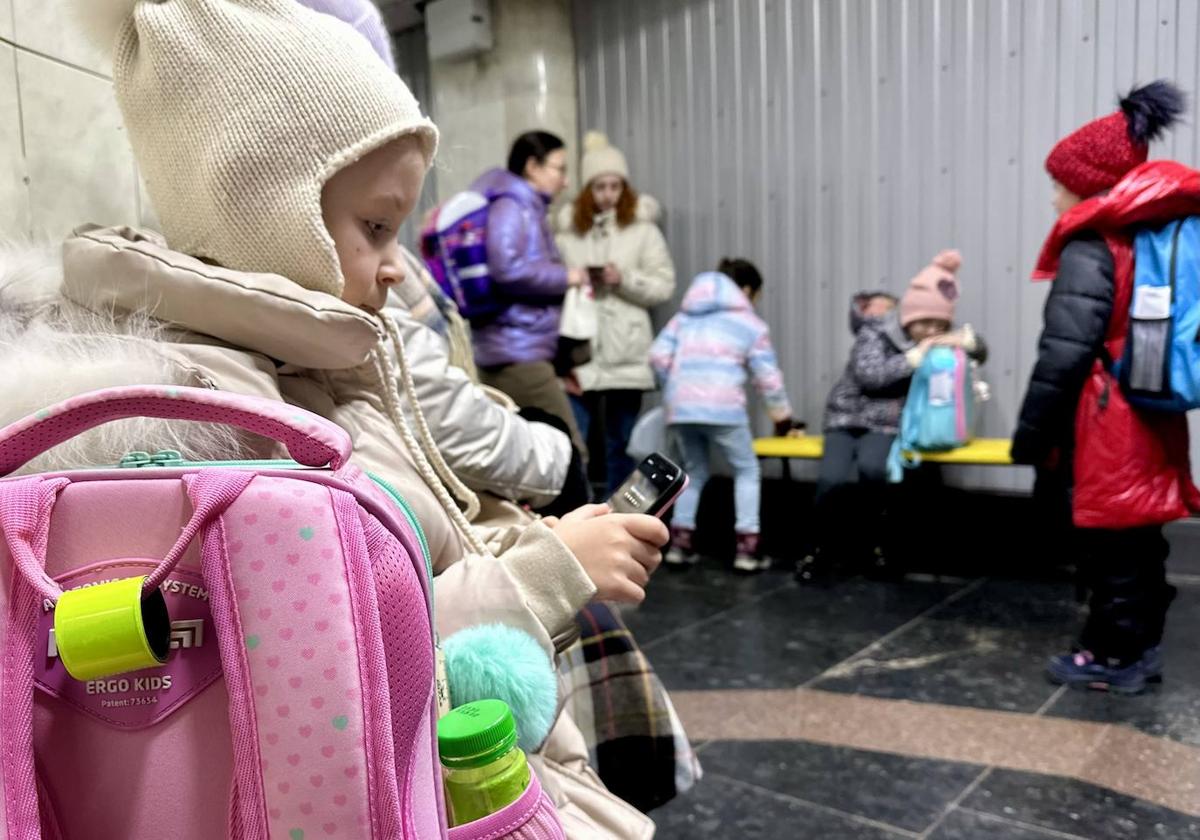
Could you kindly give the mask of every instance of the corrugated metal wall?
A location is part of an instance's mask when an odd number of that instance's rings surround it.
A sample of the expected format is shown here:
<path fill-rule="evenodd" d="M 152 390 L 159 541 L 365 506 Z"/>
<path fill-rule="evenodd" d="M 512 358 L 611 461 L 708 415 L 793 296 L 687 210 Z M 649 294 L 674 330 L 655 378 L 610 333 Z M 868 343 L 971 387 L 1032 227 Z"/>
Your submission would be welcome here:
<path fill-rule="evenodd" d="M 1200 3 L 1189 0 L 578 0 L 575 4 L 581 129 L 602 128 L 627 152 L 635 186 L 658 197 L 667 209 L 665 232 L 682 279 L 713 265 L 722 254 L 749 256 L 761 266 L 768 281 L 761 308 L 771 325 L 793 399 L 811 426 L 819 425 L 826 393 L 840 371 L 851 343 L 846 314 L 850 296 L 859 289 L 882 288 L 896 292 L 937 250 L 954 245 L 963 251 L 961 315 L 987 337 L 994 352 L 985 374 L 995 395 L 984 411 L 985 435 L 1009 435 L 1034 355 L 1045 288 L 1027 281 L 1038 247 L 1051 224 L 1050 187 L 1041 163 L 1056 138 L 1094 116 L 1114 110 L 1117 91 L 1162 75 L 1174 79 L 1190 94 L 1200 89 Z M 1153 154 L 1200 162 L 1200 137 L 1190 120 Z M 1016 488 L 1023 477 L 980 470 L 961 475 L 967 483 Z"/>

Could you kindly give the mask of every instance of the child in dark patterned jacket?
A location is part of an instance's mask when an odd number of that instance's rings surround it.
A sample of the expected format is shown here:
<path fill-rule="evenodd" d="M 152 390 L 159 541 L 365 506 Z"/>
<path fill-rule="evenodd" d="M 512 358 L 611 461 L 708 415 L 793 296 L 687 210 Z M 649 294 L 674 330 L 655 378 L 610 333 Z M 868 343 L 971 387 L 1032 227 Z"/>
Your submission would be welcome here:
<path fill-rule="evenodd" d="M 851 305 L 850 324 L 855 340 L 845 371 L 828 396 L 824 425 L 824 455 L 821 462 L 815 498 L 815 548 L 796 569 L 799 580 L 809 580 L 826 570 L 833 541 L 838 534 L 851 530 L 837 498 L 857 473 L 862 497 L 854 512 L 852 531 L 871 541 L 877 565 L 885 564 L 878 542 L 879 520 L 883 513 L 887 457 L 898 430 L 902 409 L 914 373 L 929 349 L 936 345 L 961 346 L 972 360 L 982 364 L 988 355 L 985 343 L 968 325 L 953 330 L 954 310 L 959 291 L 956 274 L 962 259 L 956 250 L 941 251 L 911 282 L 901 301 L 882 291 L 856 294 Z"/>

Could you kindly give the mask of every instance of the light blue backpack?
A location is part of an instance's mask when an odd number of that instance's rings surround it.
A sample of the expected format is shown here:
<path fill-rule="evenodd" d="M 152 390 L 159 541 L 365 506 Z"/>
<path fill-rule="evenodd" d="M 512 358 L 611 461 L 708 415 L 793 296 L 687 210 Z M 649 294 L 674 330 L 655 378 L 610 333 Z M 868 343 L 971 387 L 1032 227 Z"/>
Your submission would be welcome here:
<path fill-rule="evenodd" d="M 1125 351 L 1116 366 L 1117 377 L 1131 404 L 1139 408 L 1182 413 L 1200 406 L 1200 217 L 1193 216 L 1171 222 L 1156 230 L 1143 230 L 1136 235 L 1134 285 Z"/>
<path fill-rule="evenodd" d="M 941 452 L 959 448 L 970 442 L 974 425 L 975 403 L 973 377 L 970 363 L 964 351 L 956 347 L 934 347 L 927 354 L 914 375 L 901 417 L 899 434 L 893 444 L 888 461 L 888 479 L 895 484 L 903 480 L 904 469 L 920 465 L 920 452 Z"/>

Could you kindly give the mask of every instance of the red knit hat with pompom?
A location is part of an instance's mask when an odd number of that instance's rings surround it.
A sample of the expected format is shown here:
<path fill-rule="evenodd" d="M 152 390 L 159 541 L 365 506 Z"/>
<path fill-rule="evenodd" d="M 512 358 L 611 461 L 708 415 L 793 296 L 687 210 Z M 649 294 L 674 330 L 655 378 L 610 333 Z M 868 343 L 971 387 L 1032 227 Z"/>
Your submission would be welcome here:
<path fill-rule="evenodd" d="M 1090 122 L 1064 138 L 1052 149 L 1045 163 L 1047 171 L 1060 184 L 1082 198 L 1087 198 L 1112 188 L 1131 170 L 1147 160 L 1150 142 L 1173 123 L 1185 106 L 1182 92 L 1168 81 L 1158 80 L 1133 91 L 1119 102 L 1121 108 L 1117 112 Z"/>

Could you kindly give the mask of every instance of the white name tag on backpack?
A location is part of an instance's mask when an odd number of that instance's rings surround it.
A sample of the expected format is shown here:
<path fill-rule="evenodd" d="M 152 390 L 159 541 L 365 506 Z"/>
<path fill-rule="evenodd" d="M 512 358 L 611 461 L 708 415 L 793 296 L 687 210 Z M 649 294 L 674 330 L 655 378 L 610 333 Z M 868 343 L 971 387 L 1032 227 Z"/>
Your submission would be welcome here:
<path fill-rule="evenodd" d="M 1134 304 L 1132 310 L 1132 318 L 1139 320 L 1159 320 L 1169 318 L 1171 313 L 1171 288 L 1167 286 L 1140 286 L 1135 289 Z"/>
<path fill-rule="evenodd" d="M 928 401 L 930 405 L 938 406 L 951 404 L 954 399 L 954 391 L 955 379 L 953 371 L 939 371 L 929 377 L 928 394 Z"/>

